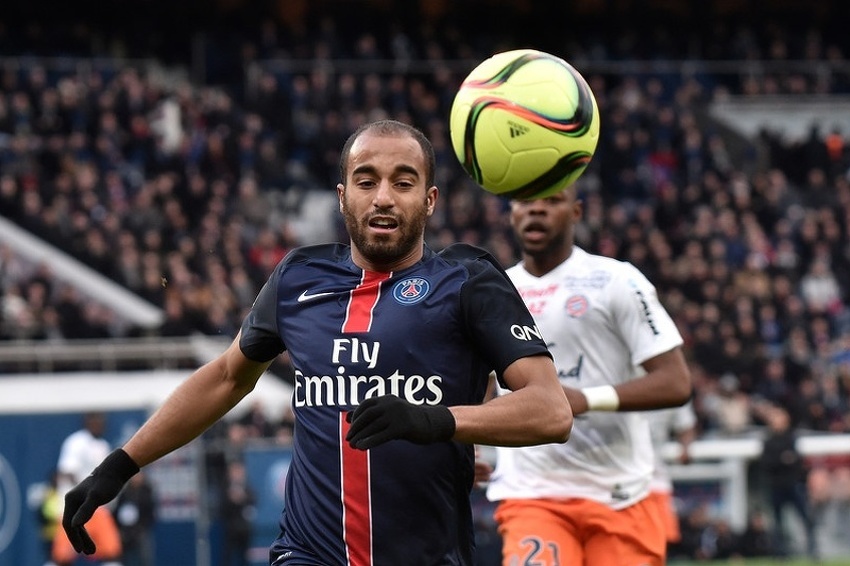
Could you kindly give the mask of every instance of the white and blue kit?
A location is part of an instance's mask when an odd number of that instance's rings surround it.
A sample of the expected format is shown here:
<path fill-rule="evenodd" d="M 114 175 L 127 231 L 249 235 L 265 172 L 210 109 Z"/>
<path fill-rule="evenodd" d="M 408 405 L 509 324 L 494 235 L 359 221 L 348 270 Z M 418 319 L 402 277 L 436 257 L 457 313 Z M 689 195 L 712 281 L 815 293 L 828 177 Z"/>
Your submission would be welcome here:
<path fill-rule="evenodd" d="M 288 473 L 280 537 L 273 543 L 269 557 L 273 564 L 324 566 L 472 566 L 474 543 L 469 496 L 473 481 L 474 461 L 473 446 L 452 441 L 421 445 L 398 439 L 361 452 L 344 441 L 348 426 L 345 415 L 367 398 L 391 393 L 415 404 L 471 405 L 483 402 L 491 370 L 498 374 L 518 358 L 533 355 L 550 355 L 526 306 L 499 265 L 485 251 L 466 245 L 453 245 L 438 254 L 425 247 L 423 258 L 411 267 L 392 273 L 365 271 L 353 263 L 349 246 L 342 244 L 328 244 L 295 249 L 275 268 L 242 325 L 240 347 L 248 358 L 264 362 L 287 350 L 295 372 L 295 388 L 292 401 L 296 419 L 292 465 Z"/>

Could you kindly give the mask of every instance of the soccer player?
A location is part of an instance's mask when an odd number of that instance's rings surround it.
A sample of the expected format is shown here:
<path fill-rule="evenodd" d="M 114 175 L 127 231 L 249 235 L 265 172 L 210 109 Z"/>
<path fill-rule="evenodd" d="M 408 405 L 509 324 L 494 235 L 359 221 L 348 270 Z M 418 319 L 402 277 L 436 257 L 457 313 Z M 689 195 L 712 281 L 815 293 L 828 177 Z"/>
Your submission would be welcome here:
<path fill-rule="evenodd" d="M 679 405 L 687 401 L 691 393 L 690 375 L 681 349 L 682 339 L 673 321 L 659 302 L 654 287 L 634 266 L 614 259 L 593 255 L 574 245 L 574 226 L 581 219 L 582 207 L 573 185 L 552 196 L 532 201 L 512 201 L 509 218 L 522 249 L 522 261 L 507 271 L 524 299 L 552 353 L 563 388 L 571 404 L 575 420 L 570 442 L 519 448 L 498 448 L 495 468 L 487 489 L 488 498 L 498 502 L 495 516 L 503 541 L 503 564 L 574 565 L 601 566 L 628 564 L 662 565 L 665 560 L 665 532 L 657 506 L 646 500 L 653 471 L 653 453 L 647 419 L 641 411 Z"/>
<path fill-rule="evenodd" d="M 278 354 L 287 350 L 294 366 L 294 445 L 279 533 L 270 550 L 270 564 L 291 566 L 472 565 L 474 544 L 470 496 L 474 474 L 474 444 L 527 445 L 567 441 L 573 418 L 550 355 L 528 311 L 509 279 L 485 251 L 457 244 L 436 254 L 424 245 L 424 228 L 437 203 L 434 149 L 420 131 L 395 121 L 378 121 L 358 129 L 342 147 L 340 163 L 339 205 L 351 242 L 293 249 L 278 265 L 259 294 L 232 345 L 221 356 L 192 373 L 124 446 L 111 454 L 92 475 L 68 495 L 63 525 L 78 550 L 89 554 L 94 548 L 83 526 L 97 506 L 111 500 L 138 469 L 195 438 L 245 396 Z M 491 369 L 511 393 L 482 403 Z"/>
<path fill-rule="evenodd" d="M 107 421 L 105 413 L 94 411 L 84 414 L 82 428 L 67 436 L 61 445 L 57 467 L 57 493 L 62 498 L 77 484 L 83 481 L 110 452 L 111 446 L 104 436 Z M 105 564 L 118 564 L 122 554 L 122 548 L 119 530 L 111 511 L 106 507 L 99 507 L 93 515 L 90 522 L 91 537 L 98 545 L 93 557 Z M 75 562 L 77 554 L 64 530 L 58 528 L 52 544 L 52 560 L 58 566 L 68 566 Z"/>

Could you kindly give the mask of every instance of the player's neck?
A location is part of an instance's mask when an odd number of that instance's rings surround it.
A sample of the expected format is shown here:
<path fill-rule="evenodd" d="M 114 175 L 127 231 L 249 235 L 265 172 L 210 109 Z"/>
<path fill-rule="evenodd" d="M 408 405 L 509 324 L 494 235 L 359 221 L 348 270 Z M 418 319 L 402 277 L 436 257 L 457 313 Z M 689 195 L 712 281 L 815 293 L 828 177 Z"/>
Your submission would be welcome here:
<path fill-rule="evenodd" d="M 351 254 L 353 263 L 358 267 L 366 271 L 382 273 L 398 272 L 412 266 L 421 260 L 424 255 L 424 241 L 415 246 L 408 252 L 395 258 L 387 260 L 382 258 L 370 257 L 366 256 L 355 246 L 351 244 Z"/>
<path fill-rule="evenodd" d="M 550 249 L 540 253 L 535 254 L 523 253 L 523 265 L 525 270 L 530 274 L 536 277 L 541 277 L 549 273 L 565 262 L 572 254 L 574 246 L 570 245 L 556 249 Z"/>

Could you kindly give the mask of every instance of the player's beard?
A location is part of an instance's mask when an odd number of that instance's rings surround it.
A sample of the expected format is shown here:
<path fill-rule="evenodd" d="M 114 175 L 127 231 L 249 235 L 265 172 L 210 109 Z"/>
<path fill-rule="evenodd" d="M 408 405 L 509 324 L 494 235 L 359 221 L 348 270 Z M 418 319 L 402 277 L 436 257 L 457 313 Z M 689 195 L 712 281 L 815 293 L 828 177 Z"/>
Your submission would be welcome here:
<path fill-rule="evenodd" d="M 342 212 L 345 225 L 353 244 L 363 256 L 375 263 L 392 263 L 412 253 L 421 243 L 428 217 L 427 210 L 427 203 L 423 201 L 422 206 L 413 211 L 408 217 L 402 217 L 392 214 L 398 223 L 398 230 L 392 234 L 380 235 L 369 235 L 369 224 L 370 216 L 358 218 L 351 212 L 347 206 L 343 206 Z"/>

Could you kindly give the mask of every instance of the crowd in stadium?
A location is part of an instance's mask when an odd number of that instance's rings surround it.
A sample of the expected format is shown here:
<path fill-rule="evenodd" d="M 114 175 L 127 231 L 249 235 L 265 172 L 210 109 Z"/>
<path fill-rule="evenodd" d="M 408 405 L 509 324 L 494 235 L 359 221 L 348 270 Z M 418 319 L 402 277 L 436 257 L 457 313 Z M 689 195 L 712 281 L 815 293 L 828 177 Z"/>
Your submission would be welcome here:
<path fill-rule="evenodd" d="M 228 55 L 263 70 L 241 91 L 197 84 L 133 67 L 99 70 L 82 66 L 63 71 L 37 64 L 2 70 L 0 93 L 0 214 L 166 311 L 166 321 L 156 330 L 137 329 L 80 291 L 58 281 L 47 265 L 32 265 L 0 243 L 0 339 L 54 340 L 200 333 L 233 336 L 266 276 L 291 247 L 312 242 L 288 223 L 279 203 L 309 191 L 334 191 L 338 177 L 338 153 L 347 135 L 363 121 L 383 116 L 410 122 L 425 131 L 436 147 L 441 203 L 429 229 L 430 246 L 438 249 L 457 239 L 487 248 L 507 266 L 519 257 L 507 223 L 506 202 L 475 187 L 456 162 L 448 137 L 447 112 L 464 71 L 441 62 L 480 59 L 501 46 L 426 27 L 407 33 L 389 26 L 382 36 L 364 32 L 346 43 L 339 41 L 340 22 L 328 18 L 301 37 L 267 22 Z M 703 104 L 726 94 L 815 93 L 845 92 L 849 77 L 764 74 L 721 81 L 698 75 L 587 74 L 602 112 L 602 135 L 597 153 L 580 183 L 586 214 L 577 240 L 587 250 L 632 262 L 653 281 L 684 336 L 696 387 L 695 402 L 702 434 L 742 432 L 758 421 L 748 406 L 756 398 L 788 406 L 799 429 L 850 433 L 850 299 L 845 282 L 850 280 L 850 151 L 847 132 L 814 131 L 808 140 L 788 142 L 767 132 L 742 152 L 730 150 L 723 132 L 700 118 Z M 842 57 L 842 46 L 811 32 L 798 42 L 780 29 L 746 29 L 734 30 L 684 52 L 693 59 L 832 60 Z M 572 44 L 567 60 L 621 59 L 637 48 L 627 35 L 610 45 L 601 40 Z M 289 72 L 262 65 L 264 58 L 283 56 L 326 61 L 309 72 Z M 396 72 L 348 72 L 333 59 L 399 62 Z M 431 73 L 404 73 L 404 64 L 415 58 L 432 62 Z M 674 56 L 680 47 L 655 37 L 655 57 Z M 264 425 L 258 435 L 272 435 L 277 427 Z"/>

